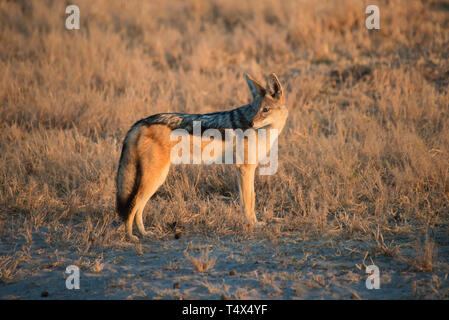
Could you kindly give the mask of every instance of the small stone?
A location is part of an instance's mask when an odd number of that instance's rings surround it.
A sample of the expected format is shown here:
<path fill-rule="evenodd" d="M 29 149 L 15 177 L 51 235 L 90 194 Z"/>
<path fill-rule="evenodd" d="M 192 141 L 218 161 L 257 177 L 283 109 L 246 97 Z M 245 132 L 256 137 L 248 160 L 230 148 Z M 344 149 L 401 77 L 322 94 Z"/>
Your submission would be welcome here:
<path fill-rule="evenodd" d="M 180 289 L 180 287 L 181 287 L 179 282 L 175 282 L 173 285 L 173 288 L 176 289 Z"/>
<path fill-rule="evenodd" d="M 237 272 L 234 270 L 233 270 L 229 272 L 229 275 L 233 276 L 237 275 Z"/>
<path fill-rule="evenodd" d="M 49 292 L 46 290 L 41 293 L 41 297 L 48 297 L 49 296 Z"/>

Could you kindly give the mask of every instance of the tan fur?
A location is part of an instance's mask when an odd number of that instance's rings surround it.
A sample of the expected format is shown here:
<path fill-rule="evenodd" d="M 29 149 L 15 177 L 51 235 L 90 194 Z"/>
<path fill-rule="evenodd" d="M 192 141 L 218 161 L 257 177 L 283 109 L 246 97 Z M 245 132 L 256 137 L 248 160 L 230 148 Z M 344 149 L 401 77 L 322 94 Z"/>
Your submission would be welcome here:
<path fill-rule="evenodd" d="M 125 224 L 127 237 L 133 241 L 138 241 L 137 237 L 132 234 L 133 225 L 134 221 L 142 237 L 148 234 L 145 230 L 143 222 L 143 213 L 146 203 L 163 183 L 167 177 L 171 163 L 170 158 L 171 148 L 179 142 L 170 140 L 171 129 L 167 126 L 162 124 L 142 125 L 137 124 L 131 130 L 126 137 L 119 166 L 118 177 L 118 202 L 124 211 L 131 210 L 125 213 L 126 217 Z M 255 212 L 255 199 L 254 180 L 257 164 L 250 164 L 248 155 L 249 139 L 245 138 L 244 143 L 244 160 L 242 164 L 236 164 L 240 197 L 240 204 L 249 226 L 252 227 L 259 224 Z M 265 107 L 271 107 L 270 112 L 265 114 L 257 113 L 253 120 L 255 128 L 270 128 L 282 130 L 288 113 L 285 107 L 281 88 L 279 83 L 280 97 L 267 96 L 261 103 L 261 110 Z M 256 95 L 266 90 L 250 77 L 247 80 L 252 91 Z M 225 149 L 224 136 L 222 141 L 201 141 L 201 154 L 206 146 L 210 143 L 221 143 L 223 153 Z M 256 155 L 258 155 L 258 133 L 256 129 L 254 139 Z M 193 139 L 190 135 L 191 160 L 193 156 Z M 277 78 L 274 74 L 270 76 L 278 82 Z M 268 140 L 266 151 L 271 147 Z"/>
<path fill-rule="evenodd" d="M 165 180 L 168 174 L 170 166 L 170 156 L 171 148 L 176 142 L 170 141 L 170 136 L 171 130 L 167 127 L 163 125 L 153 125 L 149 127 L 140 126 L 132 136 L 136 140 L 127 143 L 135 143 L 135 147 L 136 158 L 139 159 L 139 168 L 137 174 L 140 178 L 140 182 L 135 197 L 133 208 L 125 223 L 127 236 L 134 241 L 138 240 L 137 236 L 132 235 L 133 224 L 134 220 L 142 237 L 148 235 L 143 224 L 143 211 L 147 202 L 162 184 Z M 237 165 L 238 180 L 240 193 L 240 203 L 250 225 L 256 224 L 257 220 L 254 211 L 255 206 L 254 177 L 257 165 L 253 164 L 248 164 L 248 139 L 244 139 L 244 152 L 245 156 L 244 163 Z M 212 141 L 201 142 L 201 152 Z M 257 150 L 257 133 L 254 142 Z M 225 147 L 225 142 L 221 141 L 223 151 Z M 193 142 L 191 142 L 191 157 L 193 150 Z M 133 174 L 128 171 L 123 174 Z M 193 141 L 192 136 L 190 140 Z"/>
<path fill-rule="evenodd" d="M 149 127 L 140 126 L 139 130 L 139 137 L 136 142 L 136 156 L 139 162 L 138 175 L 140 179 L 132 210 L 126 221 L 126 231 L 129 238 L 133 240 L 138 240 L 138 238 L 132 235 L 133 222 L 135 219 L 139 232 L 144 236 L 147 234 L 144 228 L 142 218 L 143 211 L 146 203 L 162 184 L 164 182 L 169 170 L 170 164 L 170 152 L 171 148 L 170 135 L 171 131 L 166 125 L 153 125 Z"/>

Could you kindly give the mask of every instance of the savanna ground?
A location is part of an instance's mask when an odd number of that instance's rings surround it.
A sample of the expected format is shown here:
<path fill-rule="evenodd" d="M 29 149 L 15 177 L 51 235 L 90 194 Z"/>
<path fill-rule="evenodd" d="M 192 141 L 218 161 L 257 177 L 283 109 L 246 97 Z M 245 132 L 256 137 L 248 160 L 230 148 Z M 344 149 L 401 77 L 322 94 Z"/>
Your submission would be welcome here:
<path fill-rule="evenodd" d="M 5 299 L 137 298 L 170 299 L 205 298 L 320 299 L 449 298 L 449 95 L 449 1 L 240 1 L 236 0 L 192 1 L 52 1 L 4 1 L 0 1 L 0 298 Z M 167 180 L 146 207 L 145 225 L 155 235 L 135 244 L 125 241 L 123 225 L 115 212 L 115 179 L 121 144 L 127 131 L 134 122 L 157 112 L 209 113 L 246 104 L 250 97 L 243 76 L 247 72 L 262 80 L 269 72 L 276 72 L 284 86 L 290 116 L 279 141 L 279 170 L 274 176 L 256 176 L 256 208 L 260 219 L 268 223 L 263 229 L 247 232 L 238 205 L 238 190 L 234 168 L 225 166 L 173 166 Z M 64 269 L 73 263 L 81 268 L 81 290 L 66 290 Z M 81 30 L 65 30 L 65 6 L 73 3 L 80 7 Z M 380 30 L 365 29 L 365 7 L 371 3 L 380 6 Z M 366 290 L 366 265 L 376 264 L 380 268 L 381 290 Z"/>

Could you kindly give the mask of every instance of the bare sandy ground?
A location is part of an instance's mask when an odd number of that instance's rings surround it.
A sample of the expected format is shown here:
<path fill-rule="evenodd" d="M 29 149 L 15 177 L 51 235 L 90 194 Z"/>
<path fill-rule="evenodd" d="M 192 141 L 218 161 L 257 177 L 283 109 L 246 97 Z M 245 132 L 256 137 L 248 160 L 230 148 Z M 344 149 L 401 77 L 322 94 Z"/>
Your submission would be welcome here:
<path fill-rule="evenodd" d="M 28 252 L 29 260 L 18 267 L 19 271 L 13 280 L 0 282 L 0 299 L 7 299 L 449 299 L 448 263 L 449 245 L 443 232 L 435 237 L 438 248 L 438 255 L 432 272 L 421 272 L 400 259 L 381 254 L 375 254 L 376 244 L 356 239 L 346 240 L 337 240 L 304 239 L 299 236 L 287 236 L 273 241 L 255 236 L 248 237 L 220 237 L 186 236 L 179 239 L 172 238 L 163 240 L 144 240 L 138 245 L 123 243 L 122 248 L 106 249 L 87 254 L 62 246 L 58 248 L 50 247 L 44 240 L 46 229 L 33 234 L 33 243 Z M 367 276 L 365 268 L 374 262 L 380 268 L 380 289 L 367 290 L 365 283 Z M 66 267 L 73 264 L 80 267 L 80 290 L 70 290 L 66 288 Z M 26 245 L 25 239 L 19 239 L 13 242 L 1 240 L 0 245 L 0 255 L 8 255 Z M 215 261 L 207 271 L 199 273 L 189 257 L 198 258 L 209 250 L 207 261 Z M 414 244 L 406 237 L 396 237 L 395 242 L 401 249 L 401 255 L 406 256 Z"/>

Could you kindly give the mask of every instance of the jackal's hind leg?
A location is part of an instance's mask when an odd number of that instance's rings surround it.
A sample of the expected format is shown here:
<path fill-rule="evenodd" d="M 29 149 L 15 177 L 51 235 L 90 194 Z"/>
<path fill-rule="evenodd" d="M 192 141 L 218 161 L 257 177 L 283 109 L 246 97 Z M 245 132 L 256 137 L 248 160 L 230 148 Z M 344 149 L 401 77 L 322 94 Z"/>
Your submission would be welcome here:
<path fill-rule="evenodd" d="M 134 206 L 130 214 L 127 218 L 125 222 L 126 235 L 129 241 L 134 242 L 138 242 L 139 240 L 140 239 L 136 236 L 132 234 L 132 230 L 133 226 L 134 218 L 136 214 L 137 208 Z"/>
<path fill-rule="evenodd" d="M 135 220 L 139 233 L 143 236 L 147 236 L 151 234 L 151 232 L 145 230 L 145 228 L 143 222 L 143 212 L 145 204 L 137 211 L 136 215 Z"/>
<path fill-rule="evenodd" d="M 146 231 L 143 223 L 143 213 L 145 206 L 148 201 L 163 183 L 168 175 L 170 164 L 169 162 L 157 163 L 152 162 L 150 167 L 144 168 L 144 172 L 139 195 L 136 199 L 136 207 L 138 207 L 136 214 L 135 220 L 139 233 L 143 236 L 147 236 L 152 233 Z"/>

